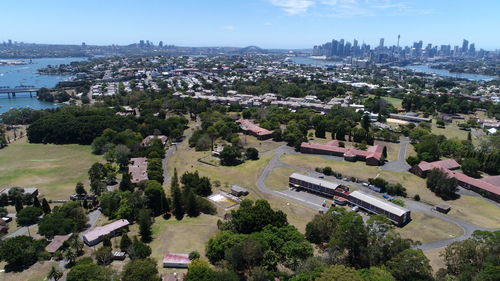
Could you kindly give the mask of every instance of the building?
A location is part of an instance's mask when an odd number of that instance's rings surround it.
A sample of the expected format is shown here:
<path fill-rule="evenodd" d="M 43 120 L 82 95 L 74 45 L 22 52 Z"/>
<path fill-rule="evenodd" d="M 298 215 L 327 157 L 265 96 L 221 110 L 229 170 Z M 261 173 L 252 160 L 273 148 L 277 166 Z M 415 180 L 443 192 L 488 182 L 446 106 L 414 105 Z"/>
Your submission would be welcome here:
<path fill-rule="evenodd" d="M 245 196 L 249 194 L 248 190 L 244 188 L 237 185 L 232 185 L 231 187 L 230 194 L 236 196 L 236 197 Z"/>
<path fill-rule="evenodd" d="M 292 173 L 289 178 L 289 187 L 304 190 L 324 196 L 331 198 L 335 196 L 346 197 L 348 193 L 343 189 L 342 189 L 340 184 L 309 176 L 297 173 Z"/>
<path fill-rule="evenodd" d="M 460 164 L 458 163 L 453 159 L 444 159 L 446 160 L 442 160 L 431 162 L 421 161 L 421 162 L 410 169 L 410 171 L 418 176 L 425 178 L 427 175 L 428 171 L 429 171 L 436 168 L 439 169 L 443 169 L 454 170 L 460 168 Z"/>
<path fill-rule="evenodd" d="M 131 175 L 131 182 L 134 183 L 138 183 L 145 180 L 148 180 L 148 176 L 147 172 L 148 162 L 147 158 L 143 157 L 140 157 L 136 158 L 131 158 L 130 160 L 131 164 L 129 164 L 128 169 L 128 170 Z"/>
<path fill-rule="evenodd" d="M 426 122 L 430 123 L 432 120 L 431 118 L 427 118 L 419 117 L 408 114 L 392 114 L 391 112 L 390 117 L 390 118 L 407 121 L 411 122 L 415 122 L 417 123 L 422 122 Z"/>
<path fill-rule="evenodd" d="M 72 237 L 73 234 L 71 233 L 67 235 L 58 235 L 54 236 L 51 242 L 47 245 L 45 249 L 47 252 L 52 254 L 58 251 L 64 244 L 68 239 Z"/>
<path fill-rule="evenodd" d="M 236 121 L 240 126 L 241 130 L 246 134 L 248 134 L 254 136 L 258 139 L 261 140 L 265 140 L 271 138 L 273 132 L 266 129 L 262 128 L 255 124 L 251 121 L 247 119 L 241 119 Z"/>
<path fill-rule="evenodd" d="M 371 166 L 379 165 L 383 164 L 383 157 L 384 146 L 376 145 L 368 147 L 366 151 L 358 149 L 353 148 L 349 148 L 339 147 L 339 140 L 333 140 L 323 144 L 319 144 L 302 142 L 300 151 L 303 153 L 317 154 L 337 156 L 342 157 L 347 161 L 365 161 L 367 165 L 373 165 Z"/>
<path fill-rule="evenodd" d="M 163 263 L 163 267 L 166 268 L 187 268 L 191 262 L 191 261 L 188 254 L 167 254 L 164 256 Z"/>
<path fill-rule="evenodd" d="M 104 226 L 96 227 L 92 230 L 83 235 L 83 239 L 85 243 L 89 246 L 93 246 L 101 242 L 104 236 L 112 237 L 117 234 L 118 230 L 122 229 L 130 224 L 128 220 L 124 219 L 120 219 Z"/>
<path fill-rule="evenodd" d="M 410 210 L 382 199 L 375 197 L 359 191 L 354 191 L 349 194 L 348 201 L 352 204 L 369 212 L 375 214 L 382 214 L 384 215 L 395 224 L 399 226 L 403 226 L 411 220 L 411 214 Z"/>
<path fill-rule="evenodd" d="M 425 178 L 429 170 L 435 169 L 439 169 L 448 175 L 448 177 L 456 179 L 459 186 L 466 189 L 469 189 L 495 201 L 500 203 L 500 176 L 492 176 L 479 179 L 473 178 L 455 170 L 461 167 L 454 159 L 448 159 L 432 162 L 428 162 L 422 161 L 410 169 L 411 172 L 421 177 Z"/>
<path fill-rule="evenodd" d="M 37 188 L 31 187 L 27 187 L 29 188 L 20 188 L 23 192 L 24 195 L 28 195 L 32 197 L 33 198 L 38 196 L 39 192 Z M 5 188 L 0 190 L 0 194 L 4 194 L 9 195 L 9 191 L 13 188 Z"/>
<path fill-rule="evenodd" d="M 165 146 L 168 140 L 168 137 L 164 135 L 160 135 L 156 136 L 154 135 L 150 135 L 143 139 L 143 140 L 140 144 L 141 147 L 147 147 L 153 139 L 159 139 L 163 145 L 164 146 Z"/>

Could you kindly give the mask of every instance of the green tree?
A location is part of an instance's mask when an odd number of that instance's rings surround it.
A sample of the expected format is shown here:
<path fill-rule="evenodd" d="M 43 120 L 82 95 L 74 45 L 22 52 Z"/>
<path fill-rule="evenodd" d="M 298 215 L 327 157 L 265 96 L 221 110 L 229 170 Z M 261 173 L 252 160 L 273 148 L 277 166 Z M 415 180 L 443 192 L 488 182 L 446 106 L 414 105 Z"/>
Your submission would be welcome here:
<path fill-rule="evenodd" d="M 39 254 L 44 250 L 47 241 L 41 240 L 36 240 L 31 237 L 27 236 L 18 236 L 13 238 L 8 238 L 4 240 L 0 244 L 0 261 L 4 261 L 8 263 L 5 269 L 12 270 L 20 270 L 28 267 L 35 263 L 38 259 Z"/>
<path fill-rule="evenodd" d="M 129 172 L 124 172 L 122 175 L 122 180 L 120 181 L 119 188 L 120 191 L 133 191 L 133 189 L 134 189 L 131 181 L 132 177 Z"/>
<path fill-rule="evenodd" d="M 164 214 L 169 211 L 169 206 L 163 187 L 159 182 L 153 180 L 147 181 L 146 187 L 144 191 L 144 194 L 148 208 L 152 210 L 154 216 L 158 216 Z"/>
<path fill-rule="evenodd" d="M 21 197 L 15 197 L 14 203 L 15 201 L 15 207 L 16 213 L 18 213 L 23 209 L 23 205 Z"/>
<path fill-rule="evenodd" d="M 346 267 L 342 265 L 335 265 L 327 268 L 321 273 L 320 277 L 316 278 L 315 281 L 364 281 L 353 268 Z"/>
<path fill-rule="evenodd" d="M 152 239 L 152 232 L 151 228 L 152 224 L 151 211 L 148 209 L 141 209 L 143 210 L 139 210 L 138 218 L 139 228 L 139 233 L 141 237 L 141 241 L 144 242 L 150 242 Z"/>
<path fill-rule="evenodd" d="M 117 280 L 115 272 L 111 270 L 97 265 L 93 263 L 84 263 L 82 264 L 78 264 L 71 268 L 67 276 L 67 281 L 113 281 Z"/>
<path fill-rule="evenodd" d="M 82 182 L 78 182 L 76 185 L 75 189 L 75 193 L 78 195 L 86 195 L 87 193 L 87 191 L 86 191 Z"/>
<path fill-rule="evenodd" d="M 187 215 L 191 217 L 195 217 L 199 216 L 200 212 L 200 210 L 198 205 L 198 201 L 196 197 L 196 196 L 192 190 L 188 189 L 186 192 L 185 199 L 186 203 L 185 203 Z"/>
<path fill-rule="evenodd" d="M 189 258 L 190 260 L 199 259 L 200 257 L 200 253 L 196 251 L 193 251 L 189 253 Z"/>
<path fill-rule="evenodd" d="M 94 256 L 98 265 L 108 265 L 112 262 L 113 258 L 112 249 L 111 247 L 100 247 L 95 253 L 94 251 Z"/>
<path fill-rule="evenodd" d="M 143 243 L 140 240 L 139 242 L 135 236 L 134 240 L 127 252 L 129 255 L 131 259 L 144 259 L 150 256 L 151 254 L 151 249 L 147 244 Z"/>
<path fill-rule="evenodd" d="M 103 190 L 105 185 L 104 181 L 106 178 L 106 167 L 102 164 L 98 162 L 95 162 L 91 167 L 88 172 L 92 192 L 97 195 L 100 195 Z"/>
<path fill-rule="evenodd" d="M 121 237 L 120 244 L 120 250 L 124 252 L 128 252 L 127 251 L 132 243 L 132 242 L 127 233 L 123 233 Z"/>
<path fill-rule="evenodd" d="M 359 275 L 363 278 L 364 281 L 396 281 L 396 279 L 392 276 L 390 272 L 389 272 L 383 268 L 379 267 L 369 267 L 371 268 L 358 270 Z"/>
<path fill-rule="evenodd" d="M 24 208 L 18 213 L 17 214 L 17 221 L 18 225 L 22 226 L 26 226 L 31 225 L 35 223 L 39 220 L 39 218 L 43 213 L 41 209 L 36 207 L 31 206 L 27 206 L 29 207 Z"/>
<path fill-rule="evenodd" d="M 257 149 L 252 147 L 250 147 L 246 149 L 245 156 L 247 159 L 254 160 L 258 160 L 259 158 L 259 153 Z"/>
<path fill-rule="evenodd" d="M 75 222 L 71 219 L 66 217 L 61 212 L 57 212 L 48 214 L 43 217 L 38 224 L 39 226 L 38 233 L 46 237 L 52 237 L 56 235 L 63 235 L 68 234 L 76 230 Z"/>
<path fill-rule="evenodd" d="M 172 178 L 171 185 L 171 190 L 173 213 L 176 218 L 176 219 L 181 220 L 184 216 L 185 212 L 184 210 L 182 194 L 179 185 L 179 183 L 176 169 L 174 169 L 174 174 Z"/>
<path fill-rule="evenodd" d="M 390 260 L 388 261 L 387 265 L 389 270 L 396 279 L 402 281 L 420 281 L 433 280 L 432 273 L 432 269 L 427 258 L 421 250 L 411 249 L 406 249 L 398 254 Z"/>
<path fill-rule="evenodd" d="M 35 207 L 41 209 L 41 205 L 39 200 L 37 196 L 36 195 L 33 199 L 33 207 Z"/>
<path fill-rule="evenodd" d="M 48 214 L 51 213 L 51 209 L 46 199 L 44 197 L 42 200 L 42 209 L 44 213 L 44 214 Z"/>
<path fill-rule="evenodd" d="M 234 166 L 240 164 L 241 160 L 241 152 L 239 148 L 235 146 L 225 146 L 223 150 L 221 151 L 219 156 L 221 160 L 221 164 L 225 166 Z"/>
<path fill-rule="evenodd" d="M 367 230 L 361 216 L 354 212 L 346 212 L 340 219 L 333 235 L 329 243 L 329 246 L 336 251 L 342 252 L 347 251 L 347 259 L 349 264 L 353 266 L 360 267 L 366 264 L 366 258 L 362 255 L 368 243 L 368 237 Z"/>
<path fill-rule="evenodd" d="M 476 178 L 480 178 L 481 176 L 479 172 L 481 168 L 481 164 L 480 163 L 477 159 L 473 158 L 465 158 L 461 163 L 461 168 L 464 174 Z"/>
<path fill-rule="evenodd" d="M 286 214 L 279 210 L 278 211 L 274 211 L 266 200 L 258 200 L 254 202 L 246 199 L 241 202 L 239 210 L 231 211 L 231 224 L 236 232 L 246 234 L 261 231 L 265 226 L 270 225 L 280 227 L 288 225 Z"/>
<path fill-rule="evenodd" d="M 161 281 L 158 270 L 156 266 L 156 261 L 150 258 L 146 259 L 142 259 L 132 260 L 126 264 L 122 273 L 121 281 L 134 281 L 138 280 L 145 281 Z"/>
<path fill-rule="evenodd" d="M 49 272 L 47 276 L 48 279 L 51 279 L 55 281 L 59 280 L 63 276 L 63 272 L 57 269 L 56 267 L 52 266 L 50 271 Z"/>

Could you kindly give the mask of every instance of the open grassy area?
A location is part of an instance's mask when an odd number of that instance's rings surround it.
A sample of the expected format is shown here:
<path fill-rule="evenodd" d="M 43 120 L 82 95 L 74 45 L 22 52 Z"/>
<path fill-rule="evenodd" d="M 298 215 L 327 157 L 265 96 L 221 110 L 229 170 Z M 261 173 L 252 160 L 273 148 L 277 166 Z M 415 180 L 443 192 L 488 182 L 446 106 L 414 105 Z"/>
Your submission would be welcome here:
<path fill-rule="evenodd" d="M 400 148 L 400 143 L 387 142 L 383 141 L 375 141 L 375 143 L 373 144 L 377 145 L 386 146 L 387 152 L 387 160 L 391 161 L 396 159 L 397 161 Z"/>
<path fill-rule="evenodd" d="M 439 269 L 447 267 L 443 260 L 440 256 L 441 252 L 444 251 L 444 248 L 438 248 L 432 250 L 424 251 L 424 253 L 430 261 L 430 264 L 434 272 L 437 272 Z"/>
<path fill-rule="evenodd" d="M 382 99 L 385 99 L 387 101 L 395 107 L 402 107 L 402 99 L 397 98 L 393 97 L 382 97 Z M 367 95 L 367 97 L 375 97 L 375 95 Z"/>
<path fill-rule="evenodd" d="M 274 149 L 286 143 L 284 142 L 275 142 L 271 140 L 258 140 L 256 137 L 240 133 L 239 136 L 242 143 L 245 148 L 252 147 L 256 148 L 260 153 L 266 152 Z"/>
<path fill-rule="evenodd" d="M 496 205 L 479 197 L 465 196 L 453 201 L 444 201 L 426 188 L 426 180 L 410 173 L 406 173 L 383 170 L 379 170 L 377 167 L 367 166 L 362 162 L 353 162 L 327 160 L 320 156 L 305 154 L 286 154 L 281 157 L 281 161 L 296 166 L 311 169 L 318 167 L 330 166 L 333 170 L 341 173 L 345 176 L 352 176 L 364 180 L 378 176 L 392 183 L 400 183 L 407 189 L 408 197 L 412 197 L 418 193 L 422 201 L 433 205 L 440 204 L 447 204 L 451 205 L 452 209 L 448 215 L 464 220 L 481 227 L 492 228 L 500 228 L 500 208 Z"/>
<path fill-rule="evenodd" d="M 42 261 L 44 262 L 39 262 L 33 265 L 29 268 L 21 272 L 0 273 L 0 281 L 42 281 L 47 280 L 46 278 L 52 266 L 57 266 L 59 262 L 51 261 Z M 0 263 L 0 268 L 3 269 L 5 263 Z"/>
<path fill-rule="evenodd" d="M 40 193 L 49 199 L 67 199 L 69 195 L 73 193 L 75 185 L 78 181 L 83 181 L 88 191 L 88 178 L 87 171 L 94 162 L 101 161 L 102 157 L 91 154 L 91 146 L 73 145 L 27 144 L 26 137 L 0 150 L 0 188 L 13 186 L 28 187 L 32 186 L 40 189 Z"/>
<path fill-rule="evenodd" d="M 205 253 L 205 244 L 217 231 L 217 220 L 222 218 L 203 214 L 198 217 L 194 218 L 187 217 L 180 221 L 173 218 L 166 220 L 158 218 L 153 226 L 153 240 L 150 244 L 152 251 L 152 257 L 157 260 L 159 268 L 161 269 L 163 256 L 167 253 L 189 253 L 192 251 L 198 251 L 203 257 Z"/>
<path fill-rule="evenodd" d="M 265 182 L 266 186 L 270 189 L 277 190 L 286 190 L 288 189 L 288 185 L 289 177 L 292 173 L 297 172 L 302 172 L 298 170 L 292 168 L 286 167 L 277 167 L 272 170 L 267 178 Z"/>
<path fill-rule="evenodd" d="M 437 217 L 428 215 L 421 212 L 411 212 L 412 221 L 404 227 L 397 230 L 403 237 L 408 238 L 419 241 L 425 243 L 441 240 L 447 239 L 460 236 L 463 232 L 461 228 L 454 224 L 441 219 Z"/>

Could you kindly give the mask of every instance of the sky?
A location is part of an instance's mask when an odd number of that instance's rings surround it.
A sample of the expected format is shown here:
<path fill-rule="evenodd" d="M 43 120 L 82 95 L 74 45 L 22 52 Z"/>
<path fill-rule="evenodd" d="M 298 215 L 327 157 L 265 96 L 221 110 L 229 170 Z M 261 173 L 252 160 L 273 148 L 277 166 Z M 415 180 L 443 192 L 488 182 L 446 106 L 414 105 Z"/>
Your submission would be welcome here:
<path fill-rule="evenodd" d="M 76 44 L 84 42 L 89 45 L 128 44 L 144 40 L 182 46 L 231 46 L 240 47 L 255 45 L 264 48 L 282 48 L 286 49 L 307 48 L 335 39 L 356 40 L 377 46 L 380 38 L 385 38 L 385 45 L 396 44 L 398 34 L 402 35 L 400 45 L 411 45 L 414 41 L 423 40 L 423 43 L 461 45 L 464 38 L 476 44 L 476 49 L 483 48 L 489 50 L 500 49 L 500 0 L 139 0 L 1 0 L 0 5 L 0 42 L 10 39 L 21 42 Z"/>

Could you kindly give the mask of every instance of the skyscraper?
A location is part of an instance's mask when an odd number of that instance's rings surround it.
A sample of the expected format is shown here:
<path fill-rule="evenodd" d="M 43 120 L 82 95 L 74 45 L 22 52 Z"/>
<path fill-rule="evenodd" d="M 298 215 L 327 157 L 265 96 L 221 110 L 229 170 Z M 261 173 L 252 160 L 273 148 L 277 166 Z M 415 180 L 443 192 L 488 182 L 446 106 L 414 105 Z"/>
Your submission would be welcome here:
<path fill-rule="evenodd" d="M 469 41 L 465 39 L 463 41 L 461 52 L 462 50 L 462 53 L 466 53 L 468 51 L 468 47 Z"/>
<path fill-rule="evenodd" d="M 384 48 L 384 38 L 380 38 L 379 47 L 379 48 L 383 49 L 381 48 Z"/>

